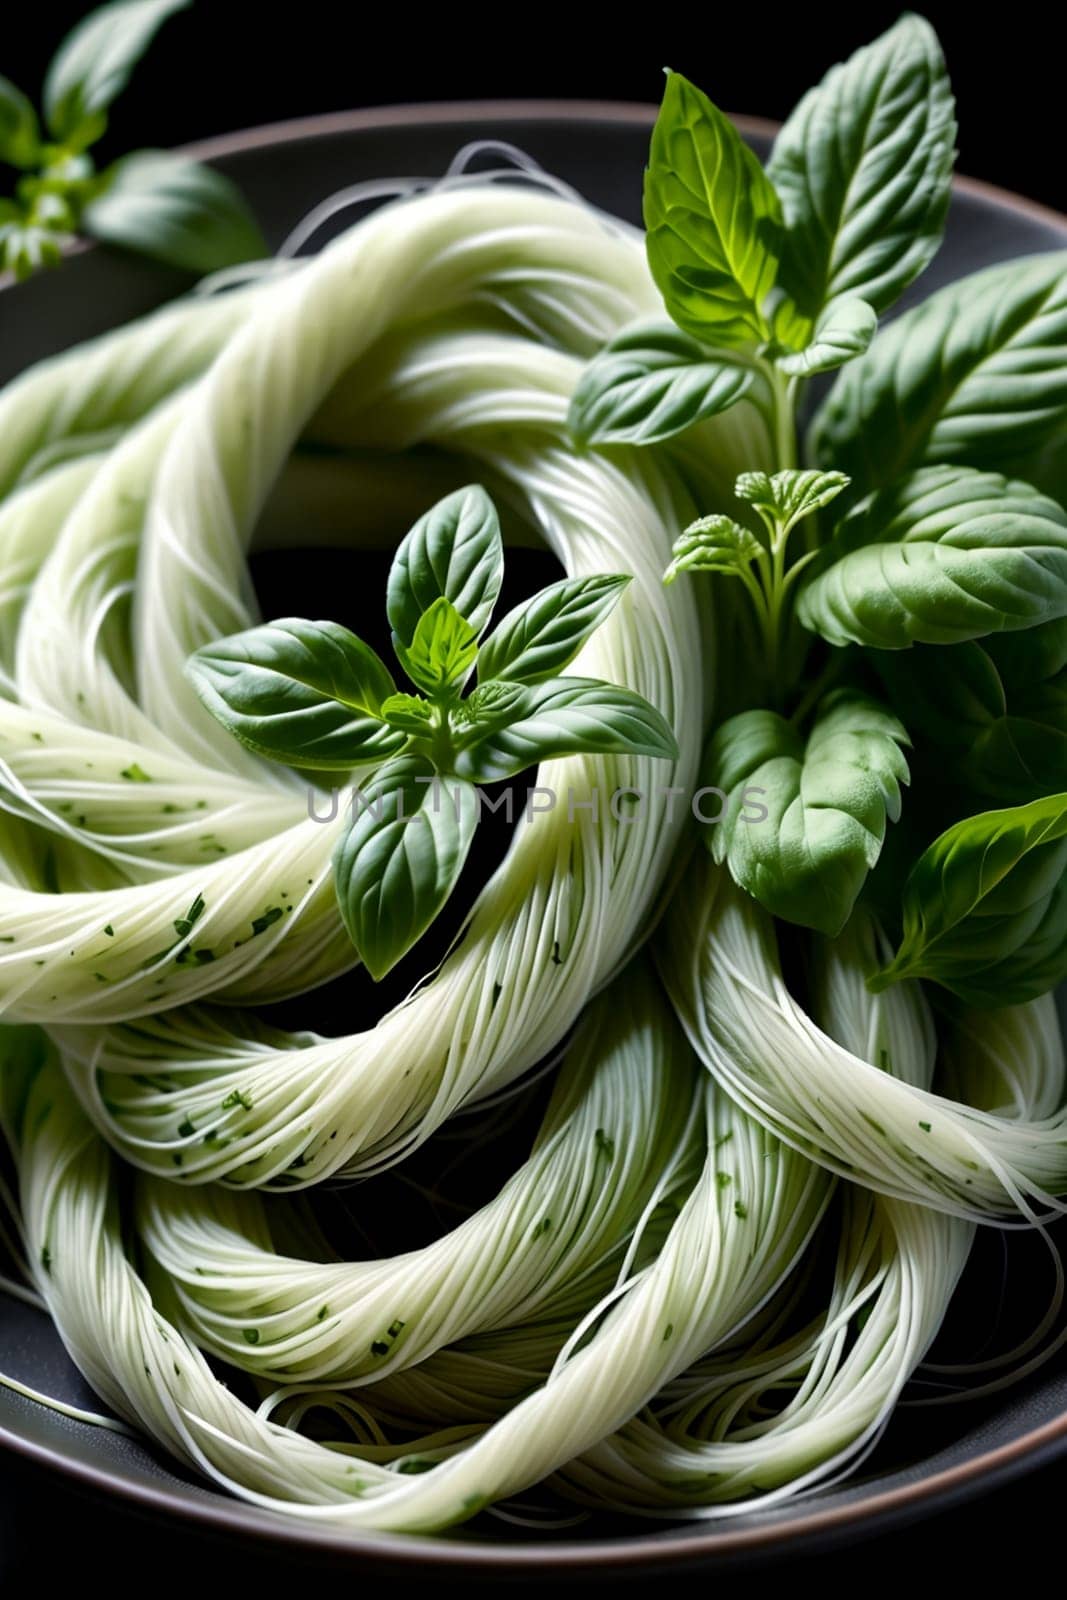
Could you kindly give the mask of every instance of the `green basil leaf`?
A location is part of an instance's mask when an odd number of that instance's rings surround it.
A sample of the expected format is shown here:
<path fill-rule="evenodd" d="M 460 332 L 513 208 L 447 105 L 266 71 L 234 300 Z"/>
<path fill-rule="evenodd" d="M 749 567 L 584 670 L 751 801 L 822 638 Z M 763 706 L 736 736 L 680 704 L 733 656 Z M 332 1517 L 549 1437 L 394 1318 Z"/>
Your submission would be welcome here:
<path fill-rule="evenodd" d="M 414 683 L 431 695 L 445 694 L 466 678 L 478 657 L 477 637 L 469 623 L 449 600 L 442 596 L 435 600 L 418 620 L 410 647 L 405 645 L 394 633 L 393 642 L 400 664 Z"/>
<path fill-rule="evenodd" d="M 736 576 L 760 554 L 762 547 L 751 531 L 727 516 L 714 514 L 697 519 L 691 523 L 674 542 L 672 549 L 673 559 L 664 574 L 664 584 L 670 584 L 683 572 L 713 572 Z"/>
<path fill-rule="evenodd" d="M 972 787 L 1000 803 L 1023 803 L 1058 790 L 1067 772 L 1067 616 L 1023 632 L 993 636 L 983 642 L 992 670 L 998 673 L 1006 701 L 999 715 L 969 743 L 963 762 L 963 773 Z"/>
<path fill-rule="evenodd" d="M 872 659 L 894 705 L 914 735 L 921 736 L 941 750 L 956 753 L 965 752 L 1006 713 L 1005 693 L 1001 678 L 986 649 L 974 642 L 963 642 L 948 649 L 919 645 L 908 651 L 881 652 Z"/>
<path fill-rule="evenodd" d="M 923 463 L 950 462 L 1013 471 L 1016 460 L 1061 435 L 1067 422 L 1067 251 L 1000 264 L 952 283 L 884 328 L 863 357 L 844 368 L 812 425 L 812 458 L 840 469 L 868 488 L 883 486 Z"/>
<path fill-rule="evenodd" d="M 886 310 L 925 268 L 939 247 L 949 201 L 956 132 L 953 98 L 937 38 L 927 21 L 907 13 L 888 32 L 835 68 L 802 99 L 777 136 L 767 171 L 781 198 L 787 229 L 782 251 L 782 280 L 806 315 L 813 317 L 840 295 L 858 295 L 880 313 Z"/>
<path fill-rule="evenodd" d="M 747 711 L 726 721 L 713 736 L 705 765 L 706 783 L 727 795 L 723 820 L 707 825 L 704 839 L 717 860 L 725 860 L 735 881 L 777 917 L 833 936 L 841 931 L 881 850 L 888 821 L 900 816 L 900 784 L 908 782 L 908 766 L 900 747 L 908 742 L 903 725 L 871 699 L 844 689 L 825 698 L 807 741 L 788 721 L 769 711 Z M 765 813 L 750 819 L 750 808 Z"/>
<path fill-rule="evenodd" d="M 523 699 L 512 713 L 513 721 L 469 743 L 456 757 L 456 772 L 476 782 L 487 783 L 510 777 L 537 763 L 572 754 L 628 754 L 677 759 L 677 746 L 672 730 L 661 713 L 634 691 L 596 680 L 564 677 L 524 688 Z"/>
<path fill-rule="evenodd" d="M 570 431 L 580 443 L 649 445 L 671 438 L 696 423 L 731 407 L 751 389 L 755 372 L 714 356 L 671 322 L 657 320 L 628 328 L 608 343 L 583 372 L 572 398 L 568 419 Z"/>
<path fill-rule="evenodd" d="M 40 132 L 37 116 L 31 101 L 9 80 L 0 74 L 0 161 L 21 169 L 31 168 L 37 164 L 40 156 Z"/>
<path fill-rule="evenodd" d="M 971 787 L 997 802 L 1025 802 L 1055 790 L 1067 772 L 1067 672 L 1055 679 L 1037 685 L 1013 698 L 1010 710 L 991 724 L 967 750 L 961 769 Z"/>
<path fill-rule="evenodd" d="M 466 698 L 450 709 L 450 726 L 457 746 L 468 744 L 484 736 L 489 730 L 499 728 L 519 715 L 526 703 L 525 687 L 522 683 L 493 679 L 481 684 Z"/>
<path fill-rule="evenodd" d="M 1050 990 L 1067 975 L 1067 794 L 1059 793 L 1018 807 L 981 813 L 953 825 L 930 845 L 910 872 L 903 894 L 904 931 L 901 945 L 889 966 L 870 983 L 876 991 L 904 977 L 924 977 L 945 986 L 969 1004 L 981 1007 L 1020 1004 Z"/>
<path fill-rule="evenodd" d="M 1029 485 L 968 467 L 925 467 L 867 498 L 841 523 L 832 543 L 802 581 L 796 612 L 803 625 L 838 646 L 850 642 L 880 649 L 901 649 L 915 642 L 950 644 L 1003 630 L 1024 629 L 1067 614 L 1067 512 Z"/>
<path fill-rule="evenodd" d="M 352 820 L 339 840 L 333 858 L 336 891 L 346 930 L 372 977 L 379 981 L 420 938 L 446 903 L 460 875 L 477 826 L 479 802 L 473 786 L 454 777 L 438 777 L 431 763 L 419 755 L 402 755 L 385 763 L 354 800 Z"/>
<path fill-rule="evenodd" d="M 759 162 L 721 111 L 680 73 L 668 73 L 664 97 L 653 133 L 644 189 L 644 212 L 649 267 L 672 319 L 689 334 L 714 346 L 754 346 L 778 333 L 786 344 L 794 344 L 797 333 L 785 304 L 772 324 L 767 301 L 775 288 L 782 226 L 779 198 Z"/>
<path fill-rule="evenodd" d="M 1067 772 L 1067 618 L 1026 631 L 943 648 L 918 646 L 908 651 L 880 653 L 873 659 L 896 708 L 905 716 L 912 733 L 932 746 L 935 761 L 951 754 L 954 772 L 966 791 L 1002 805 L 1024 803 L 1056 790 Z"/>
<path fill-rule="evenodd" d="M 420 618 L 439 598 L 447 598 L 468 621 L 478 637 L 484 632 L 499 594 L 503 573 L 503 548 L 497 512 L 486 490 L 473 484 L 443 498 L 417 521 L 398 548 L 389 576 L 387 590 L 387 613 L 392 629 L 403 645 L 411 644 Z"/>
<path fill-rule="evenodd" d="M 789 375 L 805 377 L 835 369 L 863 354 L 869 346 L 877 328 L 877 316 L 870 304 L 858 297 L 836 301 L 820 316 L 810 342 L 800 351 L 778 355 L 776 364 Z"/>
<path fill-rule="evenodd" d="M 419 737 L 430 735 L 433 715 L 433 708 L 430 702 L 420 696 L 403 693 L 397 693 L 388 696 L 382 703 L 380 709 L 381 717 L 392 726 Z"/>
<path fill-rule="evenodd" d="M 109 107 L 127 85 L 134 67 L 144 54 L 162 23 L 175 13 L 187 7 L 191 0 L 121 0 L 92 11 L 69 33 L 50 64 L 44 87 L 44 112 L 49 129 L 56 140 L 69 144 L 88 125 L 93 124 L 103 131 L 102 113 Z"/>
<path fill-rule="evenodd" d="M 389 672 L 375 652 L 346 629 L 333 622 L 290 618 L 268 623 L 204 646 L 190 657 L 185 669 L 204 705 L 244 746 L 269 759 L 304 768 L 344 768 L 381 758 L 400 747 L 405 738 L 381 720 L 382 704 L 396 689 Z"/>
<path fill-rule="evenodd" d="M 1000 634 L 987 639 L 984 647 L 1008 688 L 1050 679 L 1067 670 L 1067 617 L 1061 617 L 1021 633 Z"/>
<path fill-rule="evenodd" d="M 736 477 L 735 495 L 754 507 L 770 530 L 783 529 L 788 531 L 799 521 L 824 507 L 838 497 L 849 484 L 849 479 L 841 472 L 804 469 L 784 469 L 773 474 L 762 472 L 745 472 Z"/>
<path fill-rule="evenodd" d="M 765 709 L 753 709 L 734 715 L 720 724 L 708 744 L 703 763 L 702 781 L 721 789 L 729 796 L 755 772 L 767 763 L 780 759 L 802 759 L 805 743 L 801 732 L 778 713 Z M 717 862 L 725 860 L 729 851 L 729 840 L 720 823 L 709 824 L 704 836 L 707 847 Z M 743 803 L 736 796 L 732 803 L 735 808 Z"/>
<path fill-rule="evenodd" d="M 83 210 L 81 228 L 98 240 L 200 275 L 267 255 L 267 245 L 251 212 L 233 181 L 207 166 L 164 151 L 143 151 L 120 160 L 103 175 L 104 187 Z"/>
<path fill-rule="evenodd" d="M 607 619 L 632 579 L 624 575 L 609 575 L 563 580 L 545 588 L 507 614 L 481 646 L 478 665 L 479 681 L 498 680 L 533 683 L 556 676 L 570 663 L 592 633 Z"/>

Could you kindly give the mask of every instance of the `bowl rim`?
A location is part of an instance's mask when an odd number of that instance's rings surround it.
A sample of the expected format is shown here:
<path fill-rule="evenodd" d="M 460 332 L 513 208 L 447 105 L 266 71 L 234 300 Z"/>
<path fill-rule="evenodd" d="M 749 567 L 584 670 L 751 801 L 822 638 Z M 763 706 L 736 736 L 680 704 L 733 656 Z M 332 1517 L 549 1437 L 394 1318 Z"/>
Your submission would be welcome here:
<path fill-rule="evenodd" d="M 495 1544 L 355 1531 L 263 1513 L 253 1505 L 237 1500 L 180 1497 L 168 1486 L 117 1478 L 101 1467 L 15 1433 L 0 1421 L 0 1447 L 88 1491 L 101 1493 L 132 1510 L 180 1518 L 183 1522 L 350 1564 L 363 1558 L 405 1569 L 433 1566 L 499 1571 L 642 1571 L 698 1561 L 706 1564 L 749 1556 L 772 1556 L 822 1543 L 843 1528 L 875 1534 L 961 1499 L 968 1491 L 987 1492 L 1028 1470 L 1067 1454 L 1067 1409 L 1061 1415 L 1003 1444 L 921 1479 L 826 1507 L 800 1497 L 793 1516 L 749 1527 L 731 1526 L 729 1518 L 689 1524 L 694 1531 L 649 1534 L 558 1543 Z M 177 153 L 208 162 L 271 147 L 344 134 L 430 123 L 465 125 L 484 122 L 599 122 L 651 128 L 658 108 L 646 103 L 608 100 L 519 98 L 429 102 L 339 111 L 269 123 L 181 145 Z M 1067 214 L 985 181 L 956 175 L 953 189 L 1062 232 L 1067 245 Z M 771 119 L 733 113 L 730 118 L 743 134 L 772 140 L 780 125 Z M 65 253 L 81 255 L 98 247 L 76 239 Z M 10 274 L 2 274 L 0 291 L 16 286 Z M 194 1485 L 206 1494 L 220 1494 L 209 1482 Z"/>
<path fill-rule="evenodd" d="M 339 111 L 277 121 L 181 145 L 179 152 L 197 160 L 210 161 L 267 147 L 278 142 L 294 142 L 350 132 L 407 126 L 418 122 L 465 123 L 484 120 L 575 121 L 608 121 L 651 128 L 659 109 L 652 103 L 578 98 L 505 98 L 409 103 Z M 1067 230 L 1067 213 L 986 181 L 954 173 L 953 189 L 997 203 L 1029 219 Z M 776 120 L 744 113 L 729 113 L 731 122 L 744 134 L 773 140 L 782 125 Z"/>
<path fill-rule="evenodd" d="M 659 109 L 652 103 L 578 98 L 505 98 L 401 103 L 323 113 L 262 124 L 176 146 L 175 153 L 207 163 L 285 143 L 294 143 L 352 132 L 401 127 L 428 122 L 462 125 L 484 120 L 551 122 L 607 121 L 651 129 Z M 954 190 L 999 206 L 1026 219 L 1067 232 L 1067 213 L 986 181 L 955 173 L 951 182 Z M 730 119 L 744 135 L 772 141 L 782 125 L 778 121 L 745 113 L 729 113 Z M 81 255 L 100 248 L 92 241 L 75 235 L 62 248 L 63 257 Z M 0 272 L 0 291 L 18 287 L 11 272 Z"/>

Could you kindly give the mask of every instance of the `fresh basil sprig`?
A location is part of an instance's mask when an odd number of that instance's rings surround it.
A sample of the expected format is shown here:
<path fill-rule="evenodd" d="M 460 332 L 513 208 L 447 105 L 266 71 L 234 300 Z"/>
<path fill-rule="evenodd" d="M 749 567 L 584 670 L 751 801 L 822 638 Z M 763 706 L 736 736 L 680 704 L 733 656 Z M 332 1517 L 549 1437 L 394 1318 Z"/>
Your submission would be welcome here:
<path fill-rule="evenodd" d="M 711 572 L 739 577 L 751 598 L 766 651 L 766 661 L 773 679 L 783 650 L 783 632 L 787 624 L 792 588 L 816 554 L 814 548 L 791 560 L 789 546 L 794 529 L 835 500 L 845 490 L 849 481 L 841 472 L 787 469 L 777 473 L 747 472 L 739 475 L 734 486 L 737 498 L 751 506 L 761 530 L 758 536 L 733 518 L 719 514 L 696 519 L 675 541 L 672 560 L 663 578 L 668 585 L 684 572 Z"/>
<path fill-rule="evenodd" d="M 261 756 L 299 768 L 341 772 L 373 764 L 376 769 L 360 789 L 334 855 L 335 883 L 344 924 L 372 977 L 382 978 L 425 932 L 455 888 L 481 815 L 477 784 L 508 778 L 543 760 L 570 754 L 626 754 L 672 759 L 678 754 L 673 732 L 660 712 L 631 690 L 595 679 L 559 676 L 617 604 L 629 580 L 624 576 L 569 579 L 552 585 L 508 613 L 493 632 L 484 638 L 501 588 L 504 556 L 497 511 L 485 490 L 475 484 L 446 497 L 418 520 L 397 549 L 388 578 L 386 604 L 395 654 L 416 692 L 398 691 L 390 671 L 372 648 L 337 623 L 284 618 L 203 647 L 191 656 L 186 669 L 206 708 L 238 739 Z"/>
<path fill-rule="evenodd" d="M 710 505 L 678 538 L 665 580 L 707 573 L 715 590 L 715 635 L 723 660 L 745 665 L 718 675 L 732 711 L 709 743 L 704 778 L 728 796 L 723 819 L 704 828 L 705 843 L 741 885 L 779 918 L 836 935 L 860 895 L 874 891 L 887 926 L 906 926 L 901 952 L 880 980 L 927 975 L 986 1005 L 1039 994 L 1067 971 L 1067 898 L 1056 830 L 1067 758 L 1067 514 L 1057 500 L 1067 485 L 1067 253 L 1008 263 L 949 286 L 878 333 L 877 323 L 937 251 L 948 208 L 956 132 L 953 100 L 938 42 L 927 21 L 910 14 L 831 72 L 799 102 L 763 168 L 718 108 L 687 79 L 670 73 L 651 144 L 644 194 L 648 263 L 671 320 L 625 328 L 591 361 L 573 397 L 569 426 L 582 445 L 660 444 L 738 405 L 745 420 L 721 433 L 724 456 L 745 438 L 761 470 L 736 479 L 737 505 Z M 805 380 L 841 368 L 808 433 L 810 471 L 798 470 L 797 418 Z M 910 769 L 919 791 L 892 852 L 892 871 L 868 885 Z M 1023 809 L 964 815 L 978 798 Z M 987 875 L 991 861 L 1006 862 L 1001 889 Z M 913 864 L 901 918 L 897 887 Z M 748 798 L 759 790 L 763 817 L 750 815 Z"/>
<path fill-rule="evenodd" d="M 136 66 L 166 19 L 189 5 L 191 0 L 114 0 L 81 20 L 58 49 L 45 78 L 42 118 L 25 95 L 6 79 L 0 77 L 0 162 L 18 171 L 13 198 L 0 201 L 0 265 L 20 279 L 59 262 L 64 245 L 78 232 L 199 275 L 266 254 L 266 246 L 255 219 L 234 183 L 210 167 L 165 151 L 139 151 L 98 172 L 89 151 L 107 132 L 109 108 L 127 85 Z"/>
<path fill-rule="evenodd" d="M 804 99 L 782 129 L 765 169 L 716 105 L 683 75 L 669 72 L 645 175 L 644 208 L 648 264 L 673 324 L 642 324 L 622 331 L 593 361 L 574 396 L 570 427 L 579 441 L 596 444 L 660 442 L 746 398 L 763 416 L 781 467 L 792 467 L 796 381 L 852 363 L 869 348 L 881 314 L 926 265 L 940 243 L 949 199 L 955 135 L 954 104 L 936 35 L 923 19 L 909 15 L 830 74 Z M 824 455 L 827 466 L 845 465 Z"/>
<path fill-rule="evenodd" d="M 1017 808 L 987 812 L 962 820 L 938 837 L 917 861 L 903 889 L 904 936 L 892 963 L 870 983 L 876 990 L 904 977 L 924 977 L 945 986 L 970 1005 L 981 1007 L 1017 1004 L 1033 999 L 1067 978 L 1067 794 L 1058 792 Z"/>

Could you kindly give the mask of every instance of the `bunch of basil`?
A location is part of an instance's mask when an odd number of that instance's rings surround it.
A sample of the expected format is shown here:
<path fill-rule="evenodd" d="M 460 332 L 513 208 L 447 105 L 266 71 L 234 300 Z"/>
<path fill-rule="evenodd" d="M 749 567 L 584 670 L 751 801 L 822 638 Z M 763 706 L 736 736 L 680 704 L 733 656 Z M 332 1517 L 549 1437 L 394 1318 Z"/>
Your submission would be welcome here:
<path fill-rule="evenodd" d="M 671 320 L 627 328 L 587 368 L 572 400 L 571 431 L 585 445 L 660 444 L 744 401 L 753 470 L 739 476 L 734 513 L 704 516 L 679 539 L 668 582 L 682 571 L 710 573 L 718 631 L 731 658 L 726 711 L 708 746 L 705 780 L 727 792 L 763 788 L 768 818 L 753 822 L 733 803 L 705 840 L 740 885 L 779 918 L 836 935 L 863 895 L 900 947 L 874 987 L 906 975 L 930 978 L 974 1005 L 1001 1006 L 1038 996 L 1067 976 L 1067 536 L 1067 255 L 1054 253 L 996 266 L 952 284 L 876 333 L 877 323 L 936 253 L 948 210 L 955 138 L 954 103 L 936 36 L 924 19 L 911 15 L 827 75 L 784 124 L 765 169 L 719 110 L 682 75 L 669 74 L 644 184 L 648 260 Z M 805 379 L 842 367 L 800 443 L 797 422 Z M 738 604 L 721 603 L 728 580 Z"/>
<path fill-rule="evenodd" d="M 0 266 L 20 280 L 59 262 L 64 247 L 79 233 L 198 275 L 266 255 L 266 245 L 252 213 L 234 183 L 208 166 L 166 150 L 142 150 L 98 170 L 90 152 L 108 130 L 108 113 L 162 24 L 191 0 L 116 0 L 86 16 L 61 44 L 46 73 L 41 117 L 26 93 L 0 75 L 0 167 L 13 168 L 14 194 L 0 200 Z"/>
<path fill-rule="evenodd" d="M 484 803 L 479 786 L 510 778 L 543 761 L 574 754 L 645 756 L 671 762 L 678 754 L 674 733 L 662 714 L 634 690 L 597 679 L 567 675 L 564 671 L 617 606 L 630 580 L 624 574 L 565 579 L 548 586 L 507 613 L 487 635 L 503 582 L 504 552 L 498 514 L 487 492 L 476 483 L 446 496 L 421 517 L 401 541 L 390 569 L 385 600 L 393 651 L 414 692 L 398 691 L 389 669 L 371 646 L 337 623 L 286 617 L 203 646 L 188 659 L 187 672 L 207 710 L 240 742 L 265 759 L 337 779 L 358 768 L 374 772 L 352 795 L 332 858 L 340 915 L 365 966 L 379 980 L 418 942 L 452 895 L 471 848 Z"/>

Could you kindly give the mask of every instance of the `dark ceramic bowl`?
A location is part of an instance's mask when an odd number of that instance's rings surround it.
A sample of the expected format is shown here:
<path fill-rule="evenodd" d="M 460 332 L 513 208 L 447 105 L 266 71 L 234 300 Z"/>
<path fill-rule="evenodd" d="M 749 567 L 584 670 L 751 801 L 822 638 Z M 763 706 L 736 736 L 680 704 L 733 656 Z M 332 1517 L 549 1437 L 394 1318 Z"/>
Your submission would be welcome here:
<path fill-rule="evenodd" d="M 489 1578 L 540 1578 L 595 1569 L 598 1577 L 680 1568 L 709 1569 L 873 1533 L 995 1487 L 1067 1450 L 1067 1363 L 1059 1363 L 993 1401 L 902 1413 L 859 1475 L 847 1483 L 769 1510 L 712 1523 L 660 1527 L 640 1521 L 517 1540 L 485 1517 L 447 1538 L 413 1539 L 345 1533 L 266 1513 L 181 1476 L 149 1447 L 73 1422 L 0 1387 L 0 1444 L 89 1488 L 112 1495 L 150 1514 L 333 1558 L 354 1570 L 401 1574 L 451 1569 Z M 360 179 L 380 175 L 440 175 L 457 149 L 474 137 L 512 141 L 607 210 L 639 221 L 641 179 L 653 109 L 613 104 L 503 102 L 348 113 L 254 130 L 194 148 L 239 181 L 276 245 L 318 200 Z M 179 276 L 95 250 L 78 251 L 61 272 L 0 293 L 0 378 L 5 380 L 34 360 L 146 311 L 187 286 Z M 987 186 L 963 180 L 957 183 L 944 248 L 922 282 L 922 293 L 992 262 L 1067 245 L 1067 218 Z M 0 1371 L 78 1405 L 95 1404 L 43 1314 L 0 1298 Z M 1035 1322 L 1047 1297 L 1043 1263 L 1024 1249 L 1008 1299 L 1034 1295 Z M 989 1301 L 990 1278 L 1001 1274 L 996 1252 L 980 1252 L 970 1274 Z M 774 132 L 770 124 L 738 119 L 750 142 L 764 151 Z"/>

